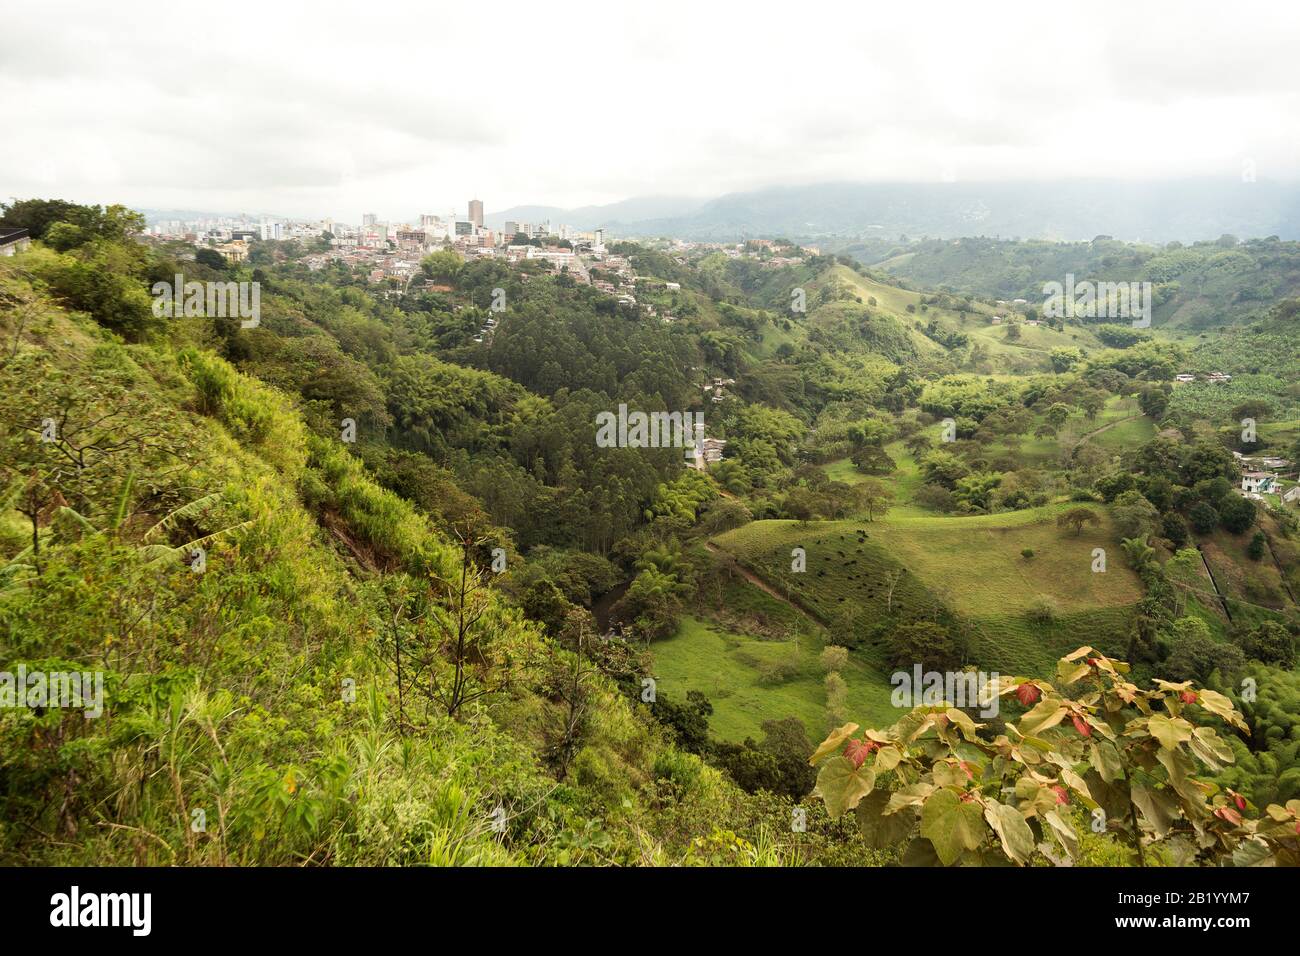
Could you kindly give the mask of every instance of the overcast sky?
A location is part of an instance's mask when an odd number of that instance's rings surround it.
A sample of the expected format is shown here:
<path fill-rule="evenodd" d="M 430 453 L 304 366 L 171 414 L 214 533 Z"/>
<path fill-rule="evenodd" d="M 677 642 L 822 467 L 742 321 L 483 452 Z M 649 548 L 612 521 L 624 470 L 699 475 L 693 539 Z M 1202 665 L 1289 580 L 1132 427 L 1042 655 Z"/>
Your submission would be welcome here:
<path fill-rule="evenodd" d="M 1240 178 L 1243 161 L 1253 160 L 1260 179 L 1300 179 L 1300 71 L 1296 67 L 1300 3 L 1268 2 L 909 3 L 642 2 L 638 3 L 441 2 L 332 3 L 44 0 L 6 5 L 0 15 L 0 198 L 39 196 L 136 206 L 325 216 L 355 222 L 367 210 L 398 221 L 483 198 L 489 212 L 522 203 L 575 206 L 650 194 L 714 195 L 768 185 L 828 181 L 1219 176 Z"/>

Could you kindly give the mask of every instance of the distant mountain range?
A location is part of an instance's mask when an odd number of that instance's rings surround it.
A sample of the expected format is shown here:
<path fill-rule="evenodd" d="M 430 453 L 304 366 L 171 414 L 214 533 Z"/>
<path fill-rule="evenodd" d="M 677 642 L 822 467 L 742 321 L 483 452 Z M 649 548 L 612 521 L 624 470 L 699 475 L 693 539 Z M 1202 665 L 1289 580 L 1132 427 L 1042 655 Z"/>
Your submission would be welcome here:
<path fill-rule="evenodd" d="M 512 207 L 502 212 L 485 215 L 485 225 L 493 229 L 501 229 L 506 221 L 535 224 L 548 221 L 555 225 L 564 224 L 583 230 L 605 227 L 615 223 L 632 223 L 690 216 L 706 205 L 707 200 L 678 196 L 643 196 L 605 205 L 594 205 L 567 209 L 559 207 L 526 205 Z"/>
<path fill-rule="evenodd" d="M 615 237 L 675 236 L 688 239 L 723 241 L 750 237 L 825 238 L 896 238 L 900 235 L 952 238 L 975 235 L 1081 241 L 1105 234 L 1118 239 L 1157 242 L 1214 239 L 1226 233 L 1242 238 L 1275 236 L 1300 240 L 1300 184 L 1271 181 L 1245 182 L 1222 178 L 1153 182 L 1085 180 L 1057 182 L 839 183 L 773 188 L 725 195 L 709 201 L 670 196 L 634 198 L 608 205 L 572 209 L 521 205 L 487 217 L 487 225 L 499 228 L 506 221 L 563 223 L 583 230 L 602 227 Z"/>

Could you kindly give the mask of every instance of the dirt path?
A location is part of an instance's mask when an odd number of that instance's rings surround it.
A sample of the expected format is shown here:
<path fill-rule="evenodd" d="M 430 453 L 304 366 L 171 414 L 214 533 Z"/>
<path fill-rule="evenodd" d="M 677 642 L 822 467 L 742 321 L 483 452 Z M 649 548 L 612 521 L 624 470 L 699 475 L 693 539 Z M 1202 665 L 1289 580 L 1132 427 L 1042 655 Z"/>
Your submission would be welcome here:
<path fill-rule="evenodd" d="M 743 565 L 734 555 L 710 541 L 705 541 L 705 546 L 709 551 L 722 557 L 730 568 L 760 590 L 806 617 L 819 626 L 824 626 L 818 615 L 790 598 L 782 594 L 759 576 Z"/>
<path fill-rule="evenodd" d="M 1085 433 L 1077 439 L 1071 449 L 1072 451 L 1080 447 L 1086 442 L 1095 436 L 1127 422 L 1143 417 L 1143 413 L 1138 413 L 1109 423 L 1093 430 Z"/>

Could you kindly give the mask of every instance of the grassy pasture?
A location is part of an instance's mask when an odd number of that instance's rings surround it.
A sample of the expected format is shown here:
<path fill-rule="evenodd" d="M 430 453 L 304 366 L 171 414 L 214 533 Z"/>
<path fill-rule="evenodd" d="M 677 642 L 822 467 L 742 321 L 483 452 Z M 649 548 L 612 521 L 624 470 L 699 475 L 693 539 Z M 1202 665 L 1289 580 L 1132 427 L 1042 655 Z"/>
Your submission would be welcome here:
<path fill-rule="evenodd" d="M 758 521 L 719 536 L 715 541 L 779 590 L 827 621 L 841 620 L 849 610 L 867 625 L 892 613 L 907 619 L 932 617 L 948 609 L 969 627 L 974 657 L 982 666 L 1047 674 L 1059 655 L 1085 643 L 1122 650 L 1131 607 L 1142 597 L 1140 582 L 1124 563 L 1117 536 L 1103 514 L 1103 523 L 1078 535 L 1057 528 L 1055 518 L 1068 504 L 1023 511 L 972 517 L 893 516 L 877 522 L 846 521 L 832 522 Z M 807 571 L 791 571 L 791 550 L 797 546 L 807 551 Z M 1106 572 L 1093 573 L 1093 548 L 1106 549 Z M 1051 609 L 1047 618 L 1039 614 L 1040 605 Z M 1026 547 L 1035 551 L 1031 559 L 1021 555 Z"/>

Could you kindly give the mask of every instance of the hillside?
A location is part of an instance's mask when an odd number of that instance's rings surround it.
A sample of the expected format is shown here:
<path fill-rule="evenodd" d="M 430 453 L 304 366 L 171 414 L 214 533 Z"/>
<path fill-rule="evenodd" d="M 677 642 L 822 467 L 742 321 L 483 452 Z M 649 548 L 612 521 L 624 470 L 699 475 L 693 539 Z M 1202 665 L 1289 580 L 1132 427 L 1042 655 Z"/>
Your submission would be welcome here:
<path fill-rule="evenodd" d="M 1165 246 L 1132 244 L 1101 236 L 1089 242 L 1054 242 L 973 237 L 900 243 L 887 250 L 877 246 L 835 248 L 860 258 L 866 264 L 926 288 L 936 288 L 993 299 L 1026 299 L 1031 306 L 1042 309 L 1044 282 L 1064 282 L 1067 274 L 1079 281 L 1150 281 L 1154 288 L 1153 326 L 1191 332 L 1259 319 L 1275 300 L 1300 295 L 1300 243 L 1267 239 L 1200 241 L 1185 245 L 1175 242 Z"/>
<path fill-rule="evenodd" d="M 1189 681 L 1226 702 L 1192 712 L 1209 729 L 1237 706 L 1267 744 L 1269 759 L 1232 778 L 1262 806 L 1290 792 L 1289 724 L 1242 693 L 1242 674 L 1289 680 L 1300 623 L 1300 521 L 1280 496 L 1242 497 L 1229 408 L 1204 399 L 1216 385 L 1173 383 L 1177 370 L 1235 357 L 1244 382 L 1287 374 L 1288 301 L 1238 335 L 1175 342 L 1072 322 L 1038 323 L 979 297 L 908 288 L 888 275 L 789 243 L 726 248 L 624 243 L 565 272 L 540 261 L 436 249 L 401 283 L 295 241 L 254 241 L 244 263 L 179 241 L 140 243 L 130 210 L 36 201 L 13 209 L 36 241 L 0 267 L 0 447 L 5 493 L 0 515 L 0 653 L 31 671 L 102 671 L 106 720 L 48 706 L 0 711 L 0 859 L 22 863 L 660 865 L 889 863 L 933 845 L 910 831 L 869 846 L 843 821 L 833 779 L 858 745 L 826 761 L 855 723 L 916 767 L 959 726 L 982 754 L 973 701 L 947 698 L 914 709 L 894 694 L 897 674 L 997 672 L 1018 683 L 1059 684 L 1080 722 L 1105 720 L 1070 657 L 1127 659 L 1135 685 Z M 257 282 L 262 312 L 251 326 L 224 315 L 168 316 L 146 291 L 181 271 L 201 282 Z M 615 409 L 702 415 L 706 452 L 687 457 L 680 441 L 602 440 L 597 425 Z M 1294 441 L 1292 395 L 1279 384 L 1261 420 L 1269 449 Z M 1111 833 L 1063 851 L 1083 864 L 1127 858 L 1132 846 Z M 881 797 L 906 785 L 898 763 L 880 767 Z M 1073 755 L 1074 720 L 1044 745 Z M 1199 772 L 1209 782 L 1229 773 L 1214 755 Z M 1244 826 L 1224 820 L 1225 846 L 1244 840 Z M 1019 695 L 996 726 L 1026 718 Z M 807 812 L 807 830 L 788 828 L 795 807 Z"/>
<path fill-rule="evenodd" d="M 733 830 L 759 814 L 723 775 L 663 741 L 613 681 L 593 672 L 583 677 L 582 733 L 558 781 L 552 759 L 565 711 L 552 682 L 572 658 L 496 590 L 488 592 L 470 680 L 501 686 L 463 721 L 429 710 L 428 688 L 394 682 L 393 626 L 416 658 L 453 601 L 462 556 L 412 504 L 378 486 L 346 445 L 311 434 L 285 394 L 257 383 L 204 349 L 127 344 L 40 294 L 15 268 L 0 263 L 0 334 L 9 345 L 3 364 L 3 458 L 9 471 L 1 555 L 0 644 L 5 661 L 52 669 L 60 664 L 104 669 L 108 691 L 105 720 L 84 720 L 77 711 L 0 714 L 0 859 L 12 864 L 352 864 L 525 865 L 548 863 L 707 862 L 707 851 L 689 848 L 693 836 L 710 836 L 723 804 Z M 677 806 L 698 828 L 658 819 L 648 796 L 671 777 Z M 44 415 L 57 416 L 61 437 L 52 445 L 37 439 Z M 74 476 L 57 464 L 65 451 L 90 462 Z M 777 843 L 769 859 L 795 863 L 800 851 Z"/>

